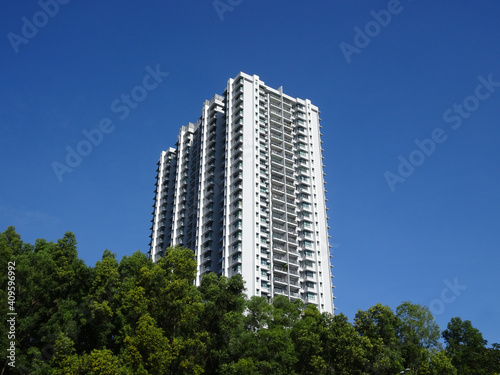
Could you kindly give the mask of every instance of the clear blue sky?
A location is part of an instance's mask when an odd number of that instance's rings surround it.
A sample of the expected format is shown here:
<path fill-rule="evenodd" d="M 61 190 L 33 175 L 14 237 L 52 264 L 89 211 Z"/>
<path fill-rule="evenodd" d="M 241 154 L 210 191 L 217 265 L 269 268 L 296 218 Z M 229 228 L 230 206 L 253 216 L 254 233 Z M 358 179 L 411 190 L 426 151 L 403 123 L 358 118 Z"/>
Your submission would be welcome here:
<path fill-rule="evenodd" d="M 2 67 L 0 74 L 0 156 L 2 179 L 0 186 L 0 231 L 13 224 L 27 243 L 41 237 L 55 241 L 67 231 L 76 233 L 80 255 L 88 265 L 94 265 L 106 247 L 121 257 L 148 248 L 156 164 L 160 151 L 174 145 L 179 127 L 199 118 L 202 102 L 223 91 L 228 78 L 243 72 L 259 75 L 271 87 L 283 86 L 288 95 L 311 99 L 322 111 L 325 166 L 334 250 L 336 306 L 352 320 L 356 312 L 380 302 L 395 308 L 403 299 L 431 306 L 442 330 L 453 315 L 471 320 L 490 343 L 500 342 L 500 285 L 498 274 L 500 263 L 500 86 L 500 1 L 393 1 L 230 1 L 235 5 L 219 16 L 211 1 L 72 1 L 47 9 L 53 16 L 45 16 L 36 0 L 6 2 L 0 15 Z M 53 162 L 64 164 L 68 147 L 86 152 L 83 132 L 98 128 L 102 121 L 106 134 L 71 172 L 63 172 L 60 183 L 52 166 Z M 147 66 L 170 74 L 145 81 L 150 90 L 142 88 Z M 122 94 L 132 94 L 142 102 L 130 102 L 128 113 L 123 109 Z M 39 25 L 35 31 L 23 18 Z M 415 139 L 421 141 L 426 154 L 418 148 Z M 409 158 L 418 166 L 409 168 Z"/>

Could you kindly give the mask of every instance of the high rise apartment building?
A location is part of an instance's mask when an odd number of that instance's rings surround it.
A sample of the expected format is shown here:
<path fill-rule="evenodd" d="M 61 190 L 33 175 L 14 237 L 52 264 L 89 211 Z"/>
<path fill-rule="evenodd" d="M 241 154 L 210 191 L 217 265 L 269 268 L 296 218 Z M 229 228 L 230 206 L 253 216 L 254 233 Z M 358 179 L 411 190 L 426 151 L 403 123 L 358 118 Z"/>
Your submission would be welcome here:
<path fill-rule="evenodd" d="M 204 273 L 211 272 L 230 277 L 236 274 L 242 274 L 249 297 L 254 295 L 271 297 L 281 295 L 316 305 L 320 311 L 334 312 L 330 262 L 330 253 L 324 180 L 319 111 L 310 101 L 291 97 L 283 93 L 282 88 L 274 89 L 267 86 L 258 77 L 241 73 L 234 79 L 229 79 L 223 96 L 217 95 L 203 103 L 202 114 L 198 120 L 181 128 L 175 147 L 162 152 L 158 163 L 150 251 L 151 260 L 157 261 L 169 246 L 182 245 L 195 251 L 198 267 L 196 283 L 199 284 Z"/>

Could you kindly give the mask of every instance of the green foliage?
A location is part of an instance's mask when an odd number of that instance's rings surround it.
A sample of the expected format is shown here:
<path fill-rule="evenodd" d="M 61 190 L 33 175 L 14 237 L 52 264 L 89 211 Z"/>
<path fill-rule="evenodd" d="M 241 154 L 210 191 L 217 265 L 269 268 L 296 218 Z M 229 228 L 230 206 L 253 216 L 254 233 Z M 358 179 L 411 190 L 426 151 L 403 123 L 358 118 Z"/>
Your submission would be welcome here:
<path fill-rule="evenodd" d="M 202 329 L 208 333 L 209 337 L 207 344 L 207 355 L 203 366 L 207 373 L 220 373 L 224 374 L 233 371 L 228 369 L 220 372 L 222 364 L 232 361 L 229 346 L 232 338 L 241 334 L 243 327 L 243 314 L 245 307 L 244 284 L 241 275 L 237 275 L 229 279 L 225 277 L 218 277 L 213 273 L 207 273 L 201 280 L 200 290 L 204 304 L 204 309 L 201 317 Z M 253 363 L 249 367 L 254 367 Z M 238 366 L 242 365 L 243 361 Z"/>
<path fill-rule="evenodd" d="M 449 358 L 444 350 L 440 350 L 442 351 L 430 353 L 430 356 L 428 360 L 421 363 L 419 370 L 419 374 L 424 375 L 457 375 L 457 370 L 453 365 L 450 358 Z"/>
<path fill-rule="evenodd" d="M 486 348 L 487 341 L 483 337 L 479 330 L 473 327 L 470 321 L 455 317 L 448 324 L 447 328 L 442 334 L 446 344 L 446 351 L 451 360 L 453 365 L 457 370 L 459 375 L 463 374 L 480 375 L 490 375 L 500 373 L 500 349 L 498 344 L 494 344 L 492 348 Z"/>
<path fill-rule="evenodd" d="M 404 367 L 413 369 L 417 371 L 423 366 L 430 362 L 430 355 L 442 349 L 440 343 L 438 342 L 440 335 L 439 327 L 435 322 L 433 317 L 428 307 L 423 306 L 409 302 L 404 302 L 396 308 L 396 313 L 400 323 L 399 332 L 401 352 L 404 359 Z"/>
<path fill-rule="evenodd" d="M 27 374 L 148 374 L 349 375 L 394 375 L 406 368 L 411 368 L 410 374 L 441 375 L 498 374 L 500 365 L 500 347 L 497 343 L 488 348 L 481 334 L 469 321 L 453 318 L 444 332 L 445 351 L 439 343 L 439 329 L 427 307 L 405 301 L 393 312 L 390 307 L 379 304 L 356 314 L 353 325 L 343 314 L 334 315 L 320 313 L 314 305 L 305 305 L 299 300 L 292 302 L 284 296 L 246 298 L 244 284 L 240 275 L 229 278 L 212 274 L 204 275 L 199 286 L 195 286 L 196 262 L 192 250 L 181 247 L 167 249 L 165 257 L 154 264 L 140 251 L 118 261 L 112 252 L 105 250 L 101 260 L 89 268 L 78 258 L 76 238 L 70 231 L 55 243 L 39 239 L 34 245 L 24 244 L 12 226 L 0 234 L 0 267 L 7 269 L 8 261 L 16 263 L 16 311 L 19 317 L 16 328 L 16 369 L 7 368 L 7 362 L 2 363 L 0 373 Z M 0 271 L 0 312 L 7 316 L 7 274 Z M 0 324 L 0 345 L 7 347 L 7 327 Z"/>
<path fill-rule="evenodd" d="M 355 315 L 354 324 L 356 331 L 363 337 L 367 338 L 370 342 L 370 349 L 367 355 L 368 363 L 364 371 L 377 374 L 394 374 L 405 368 L 398 334 L 401 326 L 401 321 L 390 307 L 378 304 L 365 311 L 360 311 Z"/>

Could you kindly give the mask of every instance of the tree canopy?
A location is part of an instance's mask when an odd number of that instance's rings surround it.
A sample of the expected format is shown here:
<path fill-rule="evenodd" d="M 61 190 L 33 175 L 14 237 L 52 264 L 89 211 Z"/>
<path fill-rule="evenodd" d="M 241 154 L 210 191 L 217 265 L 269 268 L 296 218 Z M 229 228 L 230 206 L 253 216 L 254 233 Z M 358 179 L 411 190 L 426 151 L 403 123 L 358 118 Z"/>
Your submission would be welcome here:
<path fill-rule="evenodd" d="M 168 248 L 164 257 L 155 264 L 144 254 L 139 251 L 118 261 L 113 253 L 106 249 L 94 267 L 88 267 L 78 256 L 75 235 L 69 232 L 55 243 L 39 239 L 33 245 L 24 243 L 12 226 L 0 234 L 0 267 L 6 271 L 10 262 L 15 262 L 15 309 L 17 316 L 15 331 L 15 367 L 10 366 L 7 358 L 2 360 L 0 374 L 176 374 L 363 375 L 392 375 L 409 368 L 409 374 L 430 375 L 491 375 L 500 373 L 500 347 L 497 343 L 489 347 L 479 331 L 469 322 L 454 317 L 441 334 L 428 308 L 408 301 L 402 303 L 394 310 L 379 303 L 365 311 L 358 311 L 352 324 L 344 314 L 320 313 L 315 306 L 281 296 L 269 300 L 264 297 L 246 297 L 244 283 L 240 275 L 228 278 L 211 273 L 204 275 L 199 286 L 195 286 L 196 263 L 193 251 L 182 247 Z M 8 312 L 8 273 L 0 272 L 0 311 L 5 318 Z M 4 324 L 0 326 L 0 342 L 3 350 L 9 348 L 8 325 Z M 444 347 L 439 342 L 440 334 L 444 340 Z"/>

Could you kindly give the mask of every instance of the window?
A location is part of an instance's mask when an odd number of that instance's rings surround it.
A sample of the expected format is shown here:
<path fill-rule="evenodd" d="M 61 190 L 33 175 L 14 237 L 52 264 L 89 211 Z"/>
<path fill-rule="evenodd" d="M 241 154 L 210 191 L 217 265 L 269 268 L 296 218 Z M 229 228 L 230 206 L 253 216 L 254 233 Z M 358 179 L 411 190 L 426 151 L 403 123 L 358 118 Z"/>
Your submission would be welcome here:
<path fill-rule="evenodd" d="M 233 272 L 241 272 L 241 265 L 236 265 L 232 268 L 233 270 Z"/>

